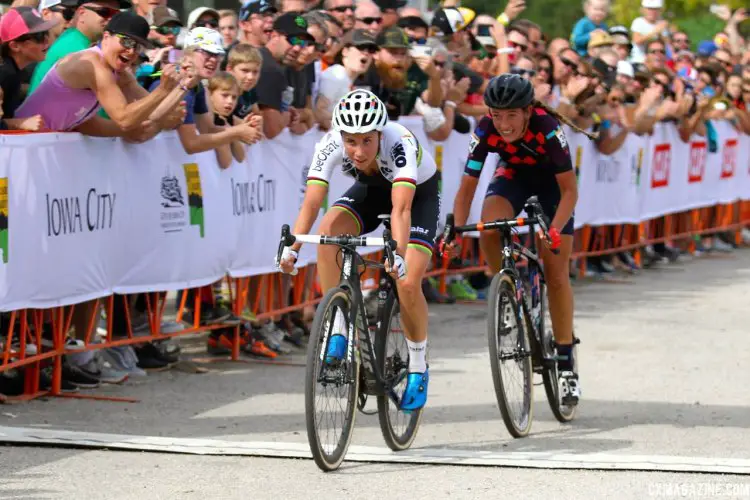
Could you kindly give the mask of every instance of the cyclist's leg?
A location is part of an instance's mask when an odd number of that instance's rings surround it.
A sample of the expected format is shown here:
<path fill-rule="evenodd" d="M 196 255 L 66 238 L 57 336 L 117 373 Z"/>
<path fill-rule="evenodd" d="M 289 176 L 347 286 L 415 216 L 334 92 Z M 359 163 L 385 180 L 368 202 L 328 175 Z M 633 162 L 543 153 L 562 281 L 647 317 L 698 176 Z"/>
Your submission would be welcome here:
<path fill-rule="evenodd" d="M 512 218 L 522 211 L 524 203 L 529 198 L 528 191 L 524 185 L 502 176 L 496 176 L 489 184 L 483 206 L 481 218 L 484 222 L 500 219 L 507 219 Z M 500 231 L 485 231 L 480 234 L 480 245 L 485 258 L 492 273 L 496 274 L 502 269 L 502 257 L 500 249 L 501 239 Z"/>
<path fill-rule="evenodd" d="M 355 182 L 332 206 L 326 213 L 322 219 L 319 231 L 320 234 L 334 236 L 346 234 L 357 235 L 364 234 L 374 229 L 377 225 L 377 215 L 374 222 L 368 213 L 363 213 L 362 206 L 369 188 L 361 183 Z M 341 261 L 339 247 L 332 245 L 318 245 L 318 257 L 317 264 L 323 293 L 339 284 Z"/>
<path fill-rule="evenodd" d="M 406 337 L 413 342 L 422 342 L 427 340 L 427 304 L 422 287 L 422 282 L 432 256 L 439 221 L 440 207 L 440 201 L 438 177 L 436 175 L 417 187 L 411 209 L 411 223 L 409 241 L 405 257 L 407 268 L 407 276 L 402 280 L 397 281 L 401 314 L 404 324 Z"/>
<path fill-rule="evenodd" d="M 553 254 L 545 245 L 540 245 L 544 266 L 544 272 L 547 285 L 550 313 L 554 336 L 557 346 L 559 379 L 561 400 L 564 405 L 576 405 L 581 395 L 581 389 L 577 374 L 574 370 L 573 347 L 573 331 L 574 297 L 569 275 L 569 268 L 573 245 L 574 217 L 571 217 L 560 231 L 561 235 L 560 251 L 558 255 Z M 540 193 L 539 199 L 544 211 L 552 219 L 559 203 L 559 188 Z"/>
<path fill-rule="evenodd" d="M 569 268 L 573 245 L 574 217 L 571 217 L 561 230 L 561 243 L 559 254 L 555 255 L 543 244 L 537 245 L 540 249 L 544 265 L 544 273 L 548 292 L 550 313 L 554 335 L 557 343 L 564 345 L 571 345 L 573 340 L 573 325 L 574 297 L 569 275 Z M 544 190 L 538 194 L 539 200 L 545 213 L 551 221 L 559 204 L 559 189 L 555 192 L 551 190 Z"/>
<path fill-rule="evenodd" d="M 428 321 L 428 308 L 422 287 L 422 282 L 431 259 L 436 236 L 440 212 L 440 202 L 438 176 L 433 178 L 418 186 L 412 203 L 410 237 L 405 257 L 407 268 L 407 277 L 397 282 L 401 315 L 409 352 L 409 362 L 407 384 L 402 399 L 401 408 L 405 410 L 415 410 L 423 407 L 426 403 L 429 378 L 426 361 Z"/>

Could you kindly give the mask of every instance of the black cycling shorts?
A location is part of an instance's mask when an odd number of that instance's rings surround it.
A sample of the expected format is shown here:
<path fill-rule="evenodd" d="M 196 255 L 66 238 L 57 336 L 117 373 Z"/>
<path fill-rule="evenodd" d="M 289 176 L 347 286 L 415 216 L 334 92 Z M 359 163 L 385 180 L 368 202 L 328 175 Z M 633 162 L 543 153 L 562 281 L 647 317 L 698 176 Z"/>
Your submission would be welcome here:
<path fill-rule="evenodd" d="M 512 205 L 515 217 L 522 211 L 527 200 L 532 196 L 537 196 L 544 212 L 551 222 L 556 212 L 560 201 L 560 191 L 556 179 L 549 183 L 535 183 L 529 180 L 515 177 L 510 179 L 502 175 L 496 175 L 489 184 L 485 198 L 492 196 L 499 196 L 508 200 Z M 574 235 L 574 216 L 572 216 L 560 231 L 561 234 Z"/>
<path fill-rule="evenodd" d="M 378 215 L 391 214 L 392 210 L 391 187 L 384 187 L 356 182 L 333 204 L 333 208 L 337 208 L 348 212 L 357 222 L 360 235 L 367 234 L 377 229 L 381 222 Z M 415 248 L 431 255 L 435 242 L 440 212 L 440 197 L 438 177 L 437 173 L 428 180 L 421 184 L 417 185 L 411 209 L 411 227 L 408 247 Z"/>

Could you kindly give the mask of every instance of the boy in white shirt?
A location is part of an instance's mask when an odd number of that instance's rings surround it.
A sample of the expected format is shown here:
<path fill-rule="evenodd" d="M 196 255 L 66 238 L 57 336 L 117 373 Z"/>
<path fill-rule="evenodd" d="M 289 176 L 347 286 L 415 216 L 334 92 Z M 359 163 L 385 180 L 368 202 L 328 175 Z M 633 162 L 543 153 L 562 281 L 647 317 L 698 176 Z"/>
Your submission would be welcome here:
<path fill-rule="evenodd" d="M 631 54 L 631 62 L 636 63 L 643 63 L 645 60 L 645 48 L 648 41 L 662 37 L 669 37 L 669 21 L 662 19 L 663 0 L 642 0 L 641 5 L 642 16 L 635 19 L 632 24 L 630 29 L 632 36 L 633 48 Z"/>

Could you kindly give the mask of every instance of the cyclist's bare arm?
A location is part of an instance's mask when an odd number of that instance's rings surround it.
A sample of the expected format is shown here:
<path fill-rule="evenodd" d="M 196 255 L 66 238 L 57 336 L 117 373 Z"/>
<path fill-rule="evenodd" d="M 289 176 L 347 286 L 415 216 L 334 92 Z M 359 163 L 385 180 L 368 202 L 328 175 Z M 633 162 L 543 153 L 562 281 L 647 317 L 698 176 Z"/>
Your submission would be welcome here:
<path fill-rule="evenodd" d="M 454 202 L 453 212 L 456 226 L 461 226 L 465 225 L 468 219 L 471 207 L 479 180 L 479 178 L 468 175 L 463 175 Z"/>
<path fill-rule="evenodd" d="M 298 216 L 293 227 L 292 234 L 308 234 L 318 216 L 322 204 L 328 192 L 328 185 L 311 184 L 307 186 L 304 199 Z M 292 247 L 293 250 L 298 251 L 301 247 L 301 243 L 297 242 Z"/>

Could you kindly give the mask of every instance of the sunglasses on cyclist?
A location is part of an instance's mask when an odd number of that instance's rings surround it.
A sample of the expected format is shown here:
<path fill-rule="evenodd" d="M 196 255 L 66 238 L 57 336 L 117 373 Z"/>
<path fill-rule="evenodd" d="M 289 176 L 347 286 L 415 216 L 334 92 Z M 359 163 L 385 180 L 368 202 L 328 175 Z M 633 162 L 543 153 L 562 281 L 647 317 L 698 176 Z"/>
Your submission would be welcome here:
<path fill-rule="evenodd" d="M 344 13 L 348 11 L 353 11 L 354 7 L 350 5 L 346 5 L 348 6 L 340 6 L 329 9 L 329 10 L 334 11 L 340 13 Z"/>
<path fill-rule="evenodd" d="M 171 35 L 178 36 L 182 28 L 179 26 L 160 26 L 150 28 L 155 31 L 159 34 L 164 36 Z"/>
<path fill-rule="evenodd" d="M 121 12 L 117 9 L 106 7 L 84 6 L 85 9 L 95 13 L 104 19 L 110 19 L 116 14 Z"/>

